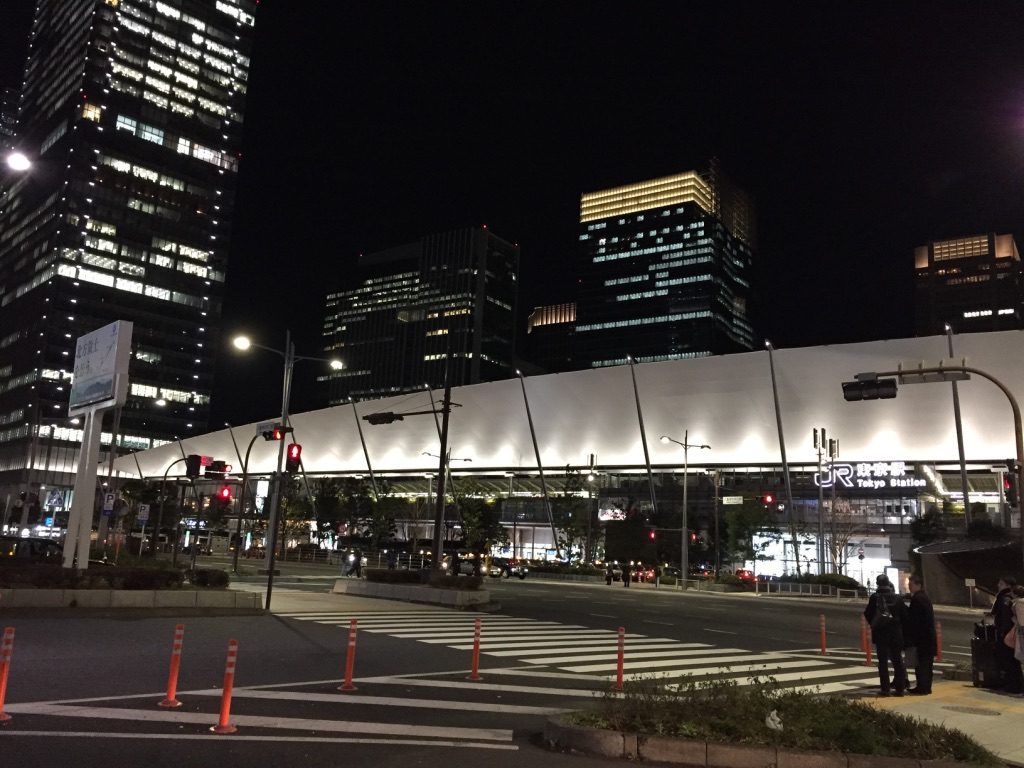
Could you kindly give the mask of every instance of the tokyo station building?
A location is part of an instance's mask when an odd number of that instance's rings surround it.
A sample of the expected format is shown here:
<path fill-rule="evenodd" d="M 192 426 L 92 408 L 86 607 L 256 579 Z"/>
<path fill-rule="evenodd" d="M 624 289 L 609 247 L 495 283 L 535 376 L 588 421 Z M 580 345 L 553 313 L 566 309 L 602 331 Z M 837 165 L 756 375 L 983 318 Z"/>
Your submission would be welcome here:
<path fill-rule="evenodd" d="M 950 531 L 963 530 L 962 478 L 950 382 L 900 385 L 896 398 L 847 402 L 841 384 L 861 373 L 895 371 L 900 366 L 934 365 L 948 356 L 946 335 L 746 353 L 618 366 L 453 387 L 448 441 L 453 479 L 472 477 L 475 491 L 502 501 L 502 524 L 508 529 L 515 557 L 546 558 L 556 553 L 541 486 L 552 496 L 562 493 L 568 475 L 586 478 L 582 495 L 593 500 L 595 526 L 604 526 L 624 508 L 638 509 L 655 528 L 680 531 L 684 481 L 687 487 L 688 529 L 705 538 L 726 504 L 774 497 L 779 527 L 796 520 L 812 538 L 817 528 L 819 498 L 852 535 L 841 565 L 856 569 L 856 551 L 868 553 L 860 563 L 874 573 L 906 557 L 910 522 L 931 510 L 941 513 Z M 295 414 L 290 419 L 308 477 L 373 477 L 388 480 L 392 494 L 428 499 L 438 462 L 425 454 L 439 454 L 439 429 L 429 412 L 440 405 L 439 393 L 426 391 Z M 985 516 L 1011 533 L 1020 526 L 1019 514 L 1003 502 L 1003 474 L 1016 455 L 1014 418 L 1008 397 L 983 376 L 958 382 L 970 515 Z M 956 358 L 998 379 L 1019 402 L 1024 396 L 1024 330 L 956 335 Z M 158 479 L 183 473 L 182 453 L 199 453 L 242 465 L 231 434 L 225 429 L 120 458 L 115 465 L 122 475 Z M 255 439 L 247 474 L 265 479 L 275 468 L 279 444 Z M 781 545 L 768 561 L 756 564 L 762 574 L 794 572 L 793 552 Z M 838 443 L 838 455 L 820 465 L 812 437 L 816 428 Z M 370 424 L 363 416 L 389 412 L 411 414 L 390 424 Z M 241 452 L 258 429 L 256 424 L 233 427 Z M 780 431 L 791 481 L 792 505 L 787 498 Z M 810 542 L 800 558 L 813 559 L 816 544 Z"/>

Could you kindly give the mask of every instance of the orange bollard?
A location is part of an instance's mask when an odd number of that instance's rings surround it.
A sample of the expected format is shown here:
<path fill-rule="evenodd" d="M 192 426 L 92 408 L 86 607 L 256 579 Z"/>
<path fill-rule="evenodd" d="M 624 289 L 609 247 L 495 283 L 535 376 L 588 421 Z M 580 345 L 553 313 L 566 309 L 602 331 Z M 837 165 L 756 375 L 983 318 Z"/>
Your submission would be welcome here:
<path fill-rule="evenodd" d="M 356 647 L 357 625 L 357 620 L 353 618 L 350 622 L 344 684 L 338 688 L 339 691 L 348 692 L 356 691 L 357 689 L 352 682 Z"/>
<path fill-rule="evenodd" d="M 941 622 L 935 622 L 937 646 L 936 649 L 936 660 L 941 663 L 943 659 L 942 650 L 942 631 Z"/>
<path fill-rule="evenodd" d="M 15 630 L 14 627 L 6 627 L 0 645 L 0 723 L 8 722 L 12 717 L 3 711 L 6 692 L 9 669 L 13 647 L 13 643 Z"/>
<path fill-rule="evenodd" d="M 481 677 L 478 672 L 479 664 L 480 645 L 481 637 L 481 620 L 479 617 L 475 619 L 474 634 L 474 641 L 472 659 L 472 665 L 471 672 L 467 679 L 473 681 L 479 681 Z"/>
<path fill-rule="evenodd" d="M 236 728 L 229 723 L 231 699 L 232 695 L 238 644 L 236 640 L 230 639 L 228 643 L 227 656 L 219 723 L 210 729 L 215 734 L 228 734 L 236 732 Z"/>
<path fill-rule="evenodd" d="M 825 616 L 822 612 L 819 616 L 820 642 L 820 651 L 821 655 L 826 655 L 826 620 Z"/>
<path fill-rule="evenodd" d="M 159 702 L 157 706 L 165 708 L 175 708 L 181 706 L 181 702 L 175 699 L 183 642 L 184 628 L 184 624 L 178 624 L 175 629 L 167 686 L 167 693 L 165 699 Z"/>
<path fill-rule="evenodd" d="M 624 627 L 618 627 L 618 642 L 617 665 L 616 682 L 615 689 L 619 691 L 623 690 L 624 653 L 624 645 L 625 631 Z"/>

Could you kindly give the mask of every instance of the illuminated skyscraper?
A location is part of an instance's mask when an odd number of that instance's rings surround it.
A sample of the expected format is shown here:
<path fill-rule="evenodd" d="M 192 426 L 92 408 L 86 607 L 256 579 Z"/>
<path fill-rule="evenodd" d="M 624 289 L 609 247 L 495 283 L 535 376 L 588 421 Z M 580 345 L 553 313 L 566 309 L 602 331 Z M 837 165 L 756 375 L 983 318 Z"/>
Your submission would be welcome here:
<path fill-rule="evenodd" d="M 623 364 L 629 356 L 640 362 L 678 359 L 752 350 L 754 333 L 750 320 L 751 268 L 755 239 L 753 207 L 745 193 L 728 182 L 713 163 L 707 172 L 688 172 L 583 194 L 580 209 L 580 238 L 583 257 L 573 345 L 581 368 Z"/>
<path fill-rule="evenodd" d="M 124 449 L 141 448 L 206 430 L 225 275 L 255 11 L 254 0 L 37 0 L 13 145 L 34 161 L 31 170 L 15 178 L 8 175 L 0 215 L 0 499 L 5 489 L 34 494 L 42 487 L 67 487 L 79 431 L 66 421 L 75 338 L 118 319 L 134 322 L 129 402 L 108 420 L 102 445 L 109 451 L 112 433 Z"/>
<path fill-rule="evenodd" d="M 439 388 L 445 383 L 446 359 L 452 386 L 498 380 L 513 377 L 517 366 L 514 355 L 519 248 L 480 226 L 428 236 L 418 241 L 360 257 L 355 275 L 359 282 L 327 295 L 323 335 L 328 354 L 343 361 L 344 369 L 328 374 L 330 404 L 344 403 L 349 396 L 359 399 L 423 390 L 424 383 Z"/>
<path fill-rule="evenodd" d="M 1010 330 L 1024 328 L 1024 277 L 1020 255 L 1012 235 L 988 234 L 935 242 L 915 248 L 915 326 L 917 335 L 942 334 L 947 322 L 958 332 Z"/>

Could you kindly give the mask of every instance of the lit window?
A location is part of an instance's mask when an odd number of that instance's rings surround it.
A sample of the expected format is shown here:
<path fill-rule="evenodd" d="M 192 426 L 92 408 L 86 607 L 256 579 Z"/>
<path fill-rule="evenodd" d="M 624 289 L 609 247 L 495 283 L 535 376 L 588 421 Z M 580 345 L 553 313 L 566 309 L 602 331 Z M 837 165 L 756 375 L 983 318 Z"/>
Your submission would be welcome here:
<path fill-rule="evenodd" d="M 100 122 L 102 113 L 100 107 L 96 105 L 85 103 L 82 108 L 82 117 L 85 119 L 96 122 Z"/>

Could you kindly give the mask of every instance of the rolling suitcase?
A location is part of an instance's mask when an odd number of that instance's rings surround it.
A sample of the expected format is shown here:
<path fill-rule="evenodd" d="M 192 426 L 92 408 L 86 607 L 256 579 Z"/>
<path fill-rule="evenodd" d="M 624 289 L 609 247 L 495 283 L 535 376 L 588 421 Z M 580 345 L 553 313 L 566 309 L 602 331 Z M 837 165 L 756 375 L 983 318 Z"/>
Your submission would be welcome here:
<path fill-rule="evenodd" d="M 999 664 L 996 654 L 998 641 L 995 628 L 992 624 L 977 622 L 974 628 L 974 636 L 971 640 L 972 674 L 972 682 L 975 687 L 998 688 L 1005 684 L 1005 675 Z"/>

